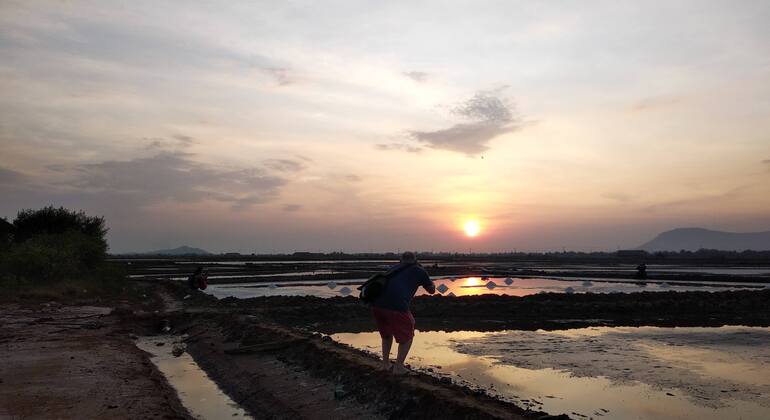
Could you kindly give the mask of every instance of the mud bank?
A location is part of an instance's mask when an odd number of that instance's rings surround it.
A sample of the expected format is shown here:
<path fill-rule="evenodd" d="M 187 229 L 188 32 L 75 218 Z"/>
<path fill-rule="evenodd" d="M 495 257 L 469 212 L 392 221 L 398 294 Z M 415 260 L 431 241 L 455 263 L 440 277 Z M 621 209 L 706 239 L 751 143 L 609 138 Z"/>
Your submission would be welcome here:
<path fill-rule="evenodd" d="M 549 293 L 522 297 L 489 295 L 460 297 L 418 296 L 412 301 L 412 310 L 418 321 L 418 328 L 451 331 L 467 329 L 479 330 L 522 329 L 561 329 L 595 325 L 618 326 L 712 326 L 731 325 L 770 326 L 770 289 L 715 292 L 645 292 L 626 294 L 576 294 L 572 295 Z M 302 327 L 327 333 L 367 331 L 371 326 L 369 309 L 354 297 L 341 297 L 327 298 L 280 296 L 243 299 L 227 298 L 219 300 L 207 295 L 197 294 L 186 303 L 191 307 L 205 307 L 211 310 L 233 310 L 263 316 L 279 324 Z"/>
<path fill-rule="evenodd" d="M 433 418 L 456 419 L 529 419 L 544 417 L 545 413 L 525 410 L 513 404 L 490 397 L 482 391 L 455 384 L 447 378 L 438 378 L 417 372 L 400 378 L 379 370 L 379 362 L 369 354 L 335 342 L 324 336 L 268 324 L 254 316 L 219 315 L 208 317 L 205 322 L 196 321 L 196 325 L 187 330 L 191 337 L 188 341 L 188 350 L 199 364 L 237 402 L 254 414 L 266 418 L 339 418 L 374 419 L 385 418 L 414 419 Z"/>

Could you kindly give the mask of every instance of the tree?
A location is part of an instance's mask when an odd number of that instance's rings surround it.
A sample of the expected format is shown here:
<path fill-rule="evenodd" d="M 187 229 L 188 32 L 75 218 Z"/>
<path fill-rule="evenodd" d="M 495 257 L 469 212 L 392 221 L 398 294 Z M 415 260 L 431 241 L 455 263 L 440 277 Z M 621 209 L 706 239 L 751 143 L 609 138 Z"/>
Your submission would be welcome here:
<path fill-rule="evenodd" d="M 13 223 L 14 229 L 14 243 L 22 243 L 35 236 L 45 234 L 61 234 L 69 232 L 79 232 L 103 243 L 106 253 L 107 246 L 105 236 L 108 230 L 105 226 L 105 221 L 103 217 L 88 216 L 82 211 L 74 211 L 59 207 L 48 206 L 38 210 L 25 209 L 19 212 Z"/>
<path fill-rule="evenodd" d="M 13 237 L 11 245 L 4 254 L 2 264 L 8 272 L 18 279 L 22 278 L 34 281 L 57 281 L 80 276 L 99 267 L 105 260 L 108 246 L 105 237 L 107 231 L 104 218 L 89 216 L 81 211 L 72 211 L 62 207 L 56 208 L 50 206 L 37 210 L 21 210 L 13 223 Z"/>

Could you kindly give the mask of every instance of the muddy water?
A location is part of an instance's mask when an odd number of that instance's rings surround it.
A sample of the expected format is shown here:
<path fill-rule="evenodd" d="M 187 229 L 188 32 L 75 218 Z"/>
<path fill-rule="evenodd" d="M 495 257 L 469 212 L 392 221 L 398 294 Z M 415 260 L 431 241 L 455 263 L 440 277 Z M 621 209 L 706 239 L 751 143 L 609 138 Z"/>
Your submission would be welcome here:
<path fill-rule="evenodd" d="M 174 343 L 167 337 L 145 337 L 137 340 L 136 346 L 151 354 L 151 360 L 158 368 L 177 392 L 182 403 L 195 418 L 202 419 L 251 419 L 247 412 L 225 394 L 218 387 L 197 364 L 187 352 L 183 353 L 177 358 L 171 353 Z M 159 347 L 157 343 L 165 343 Z"/>
<path fill-rule="evenodd" d="M 434 375 L 449 376 L 458 381 L 481 388 L 498 397 L 553 414 L 568 413 L 572 418 L 637 419 L 770 419 L 770 329 L 741 327 L 703 328 L 613 328 L 601 327 L 551 332 L 542 331 L 462 332 L 418 332 L 408 361 L 415 369 L 432 369 Z M 374 352 L 380 351 L 378 333 L 344 334 L 332 335 L 335 340 Z"/>
<path fill-rule="evenodd" d="M 743 283 L 737 284 L 717 284 L 719 283 L 693 285 L 671 284 L 664 282 L 611 281 L 595 279 L 583 279 L 577 280 L 537 278 L 466 277 L 450 278 L 446 277 L 434 279 L 439 292 L 447 296 L 463 296 L 489 294 L 523 296 L 546 292 L 557 293 L 628 293 L 642 291 L 685 291 L 698 290 L 713 291 L 734 290 L 744 288 L 763 288 L 764 284 Z M 245 298 L 267 296 L 302 296 L 331 297 L 357 293 L 356 287 L 365 280 L 342 280 L 335 282 L 324 281 L 288 282 L 279 282 L 268 284 L 243 283 L 210 285 L 206 292 L 220 298 L 228 297 Z M 427 293 L 422 289 L 418 289 L 418 295 Z"/>

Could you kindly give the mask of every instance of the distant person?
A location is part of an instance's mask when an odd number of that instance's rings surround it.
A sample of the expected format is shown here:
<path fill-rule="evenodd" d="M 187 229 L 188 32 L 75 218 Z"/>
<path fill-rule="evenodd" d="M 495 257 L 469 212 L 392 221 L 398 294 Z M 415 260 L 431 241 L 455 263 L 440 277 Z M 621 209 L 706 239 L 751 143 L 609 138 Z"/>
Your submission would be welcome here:
<path fill-rule="evenodd" d="M 407 372 L 404 363 L 413 341 L 414 334 L 415 320 L 410 310 L 410 303 L 420 285 L 430 294 L 435 293 L 436 288 L 426 272 L 417 261 L 415 254 L 411 252 L 405 252 L 401 257 L 400 263 L 390 268 L 386 275 L 389 279 L 385 288 L 372 302 L 372 313 L 382 340 L 382 361 L 384 370 L 392 370 L 393 374 L 402 375 Z M 390 352 L 394 338 L 398 344 L 397 357 L 394 365 L 390 363 Z"/>
<path fill-rule="evenodd" d="M 636 267 L 637 273 L 636 277 L 639 279 L 646 279 L 647 277 L 647 272 L 646 274 L 647 267 L 645 263 L 641 263 Z"/>
<path fill-rule="evenodd" d="M 194 273 L 188 277 L 188 285 L 190 289 L 195 290 L 205 290 L 207 287 L 207 283 L 208 271 L 204 272 L 202 267 L 197 267 Z"/>

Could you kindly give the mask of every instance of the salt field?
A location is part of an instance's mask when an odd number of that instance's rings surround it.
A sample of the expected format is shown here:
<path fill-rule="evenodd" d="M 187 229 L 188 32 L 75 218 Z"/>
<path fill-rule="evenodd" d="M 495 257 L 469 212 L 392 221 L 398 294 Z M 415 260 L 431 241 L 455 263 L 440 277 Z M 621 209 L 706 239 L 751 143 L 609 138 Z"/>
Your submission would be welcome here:
<path fill-rule="evenodd" d="M 571 418 L 640 419 L 770 419 L 770 329 L 730 326 L 718 328 L 599 327 L 559 331 L 443 332 L 417 332 L 408 361 L 413 367 L 436 376 L 449 377 L 454 381 L 482 389 L 495 396 L 524 406 L 554 414 L 567 413 Z M 380 338 L 377 332 L 333 334 L 333 340 L 379 354 Z"/>
<path fill-rule="evenodd" d="M 464 277 L 452 278 L 444 277 L 433 280 L 437 287 L 438 293 L 445 296 L 464 296 L 490 294 L 516 296 L 525 296 L 540 293 L 628 293 L 644 291 L 716 291 L 763 288 L 765 284 L 745 283 L 731 283 L 725 284 L 700 282 L 696 284 L 672 283 L 657 281 L 650 281 L 591 279 L 576 280 L 543 278 Z M 365 279 L 354 280 L 253 283 L 222 284 L 210 285 L 205 292 L 220 298 L 230 297 L 245 298 L 268 296 L 313 296 L 325 298 L 357 294 L 357 288 Z M 427 294 L 423 289 L 419 289 L 417 295 Z"/>

